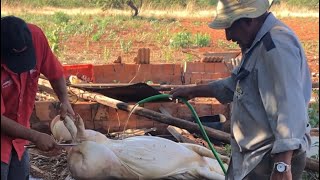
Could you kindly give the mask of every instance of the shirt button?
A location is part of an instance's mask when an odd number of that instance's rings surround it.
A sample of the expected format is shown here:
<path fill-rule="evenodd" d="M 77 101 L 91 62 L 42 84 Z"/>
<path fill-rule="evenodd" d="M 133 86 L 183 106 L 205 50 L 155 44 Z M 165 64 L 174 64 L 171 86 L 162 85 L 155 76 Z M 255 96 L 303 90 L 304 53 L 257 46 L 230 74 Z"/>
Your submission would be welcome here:
<path fill-rule="evenodd" d="M 20 117 L 20 114 L 17 114 L 18 117 Z"/>
<path fill-rule="evenodd" d="M 22 102 L 22 98 L 20 98 L 19 101 Z"/>

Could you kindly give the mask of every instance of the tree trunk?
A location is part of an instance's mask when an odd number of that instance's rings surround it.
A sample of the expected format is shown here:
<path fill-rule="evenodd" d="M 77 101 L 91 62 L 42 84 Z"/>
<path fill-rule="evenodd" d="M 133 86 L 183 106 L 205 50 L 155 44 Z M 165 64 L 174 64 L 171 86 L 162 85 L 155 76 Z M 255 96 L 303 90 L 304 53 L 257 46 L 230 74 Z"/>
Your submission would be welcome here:
<path fill-rule="evenodd" d="M 130 1 L 127 1 L 127 5 L 133 9 L 134 11 L 133 17 L 137 16 L 139 12 L 138 13 L 138 8 L 135 6 L 132 0 L 128 0 Z"/>

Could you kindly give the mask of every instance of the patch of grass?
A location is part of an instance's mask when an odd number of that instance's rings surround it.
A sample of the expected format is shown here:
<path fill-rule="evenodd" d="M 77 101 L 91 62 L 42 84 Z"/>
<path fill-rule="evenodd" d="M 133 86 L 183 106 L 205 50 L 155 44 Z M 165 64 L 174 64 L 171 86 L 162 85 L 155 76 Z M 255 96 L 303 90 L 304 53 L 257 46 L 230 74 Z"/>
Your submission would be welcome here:
<path fill-rule="evenodd" d="M 115 40 L 116 36 L 117 38 L 117 33 L 113 30 L 112 29 L 108 32 L 107 33 L 108 35 L 106 40 Z"/>
<path fill-rule="evenodd" d="M 289 5 L 296 6 L 304 7 L 315 8 L 313 9 L 319 8 L 319 0 L 287 0 L 287 2 Z"/>
<path fill-rule="evenodd" d="M 107 47 L 106 45 L 104 48 L 103 57 L 104 55 L 104 60 L 108 62 L 111 56 L 111 52 L 110 51 Z"/>
<path fill-rule="evenodd" d="M 217 44 L 219 48 L 234 49 L 239 48 L 239 46 L 234 42 L 227 42 L 223 40 L 218 39 L 217 42 Z"/>
<path fill-rule="evenodd" d="M 319 54 L 319 40 L 309 40 L 307 41 L 302 41 L 301 43 L 306 53 L 310 53 Z"/>
<path fill-rule="evenodd" d="M 211 42 L 211 38 L 210 35 L 206 34 L 196 33 L 198 34 L 195 34 L 193 42 L 195 43 L 193 44 L 199 47 L 205 47 L 209 46 Z"/>
<path fill-rule="evenodd" d="M 191 40 L 192 34 L 189 32 L 180 32 L 176 34 L 170 39 L 170 46 L 174 48 L 183 48 L 190 47 L 192 44 L 192 38 Z"/>
<path fill-rule="evenodd" d="M 124 53 L 129 53 L 131 51 L 132 45 L 132 41 L 130 40 L 126 42 L 125 40 L 120 40 L 120 47 Z"/>
<path fill-rule="evenodd" d="M 185 54 L 185 61 L 190 62 L 192 62 L 194 60 L 194 56 L 190 54 Z"/>
<path fill-rule="evenodd" d="M 160 27 L 158 31 L 157 32 L 159 33 L 155 34 L 155 38 L 154 36 L 156 43 L 161 44 L 165 43 L 166 42 L 167 42 L 170 37 L 170 32 L 168 28 L 164 29 L 160 29 Z"/>
<path fill-rule="evenodd" d="M 53 16 L 53 19 L 55 23 L 59 25 L 66 24 L 68 23 L 71 18 L 70 16 L 63 12 L 55 12 Z"/>
<path fill-rule="evenodd" d="M 27 5 L 31 7 L 42 7 L 46 6 L 61 7 L 69 7 L 67 8 L 74 7 L 99 7 L 99 5 L 97 2 L 100 0 L 67 0 L 69 1 L 63 0 L 2 0 L 1 3 L 12 5 Z"/>
<path fill-rule="evenodd" d="M 99 31 L 92 36 L 92 40 L 96 42 L 100 40 L 100 39 L 104 33 L 105 32 Z"/>
<path fill-rule="evenodd" d="M 169 46 L 163 46 L 161 50 L 161 53 L 160 58 L 165 60 L 166 63 L 170 63 L 175 62 L 174 53 L 175 50 Z"/>
<path fill-rule="evenodd" d="M 55 54 L 59 53 L 59 28 L 58 26 L 55 30 L 49 32 L 49 34 L 48 32 L 46 36 L 48 40 L 50 47 L 51 45 L 51 49 Z"/>

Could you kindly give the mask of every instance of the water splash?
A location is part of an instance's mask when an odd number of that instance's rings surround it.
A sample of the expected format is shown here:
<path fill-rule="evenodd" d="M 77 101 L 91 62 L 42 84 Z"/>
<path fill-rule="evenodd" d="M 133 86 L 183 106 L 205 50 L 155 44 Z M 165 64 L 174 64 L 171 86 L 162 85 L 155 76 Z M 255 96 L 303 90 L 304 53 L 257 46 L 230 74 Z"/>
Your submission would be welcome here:
<path fill-rule="evenodd" d="M 122 138 L 120 139 L 122 139 L 126 136 L 124 136 L 127 125 L 131 116 L 135 110 L 139 105 L 137 102 L 133 107 L 131 111 L 129 113 L 127 120 L 126 120 L 124 128 L 123 127 Z"/>

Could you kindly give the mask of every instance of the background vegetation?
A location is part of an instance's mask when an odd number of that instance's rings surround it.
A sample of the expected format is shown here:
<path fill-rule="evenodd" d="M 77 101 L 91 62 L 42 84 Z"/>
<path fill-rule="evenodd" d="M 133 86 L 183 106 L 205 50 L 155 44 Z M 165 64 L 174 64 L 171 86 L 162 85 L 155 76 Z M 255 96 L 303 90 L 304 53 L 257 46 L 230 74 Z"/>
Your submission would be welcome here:
<path fill-rule="evenodd" d="M 16 3 L 28 5 L 35 7 L 51 6 L 60 7 L 98 7 L 117 8 L 121 9 L 123 8 L 128 8 L 125 6 L 126 0 L 2 0 L 1 3 L 12 4 L 18 4 Z M 191 4 L 197 7 L 202 8 L 211 7 L 217 4 L 218 0 L 133 0 L 135 4 L 139 5 L 141 3 L 149 7 L 163 9 L 170 7 L 175 6 L 185 7 Z M 315 9 L 319 8 L 319 0 L 275 0 L 275 4 L 284 3 L 294 6 L 298 6 L 310 8 Z"/>

